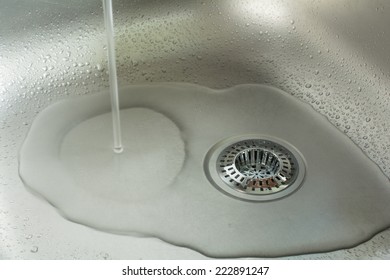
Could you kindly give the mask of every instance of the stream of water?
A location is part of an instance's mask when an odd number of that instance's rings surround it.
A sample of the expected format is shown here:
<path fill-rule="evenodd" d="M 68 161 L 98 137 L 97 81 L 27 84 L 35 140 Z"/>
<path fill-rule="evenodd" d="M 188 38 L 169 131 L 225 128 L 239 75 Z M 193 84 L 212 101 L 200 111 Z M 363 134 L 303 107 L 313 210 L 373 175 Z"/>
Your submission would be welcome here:
<path fill-rule="evenodd" d="M 107 38 L 108 63 L 109 75 L 110 92 L 111 100 L 112 119 L 113 127 L 113 149 L 115 153 L 121 153 L 123 149 L 122 139 L 121 132 L 120 111 L 119 106 L 118 87 L 116 67 L 116 55 L 115 51 L 114 30 L 112 4 L 112 0 L 103 0 L 104 19 Z"/>

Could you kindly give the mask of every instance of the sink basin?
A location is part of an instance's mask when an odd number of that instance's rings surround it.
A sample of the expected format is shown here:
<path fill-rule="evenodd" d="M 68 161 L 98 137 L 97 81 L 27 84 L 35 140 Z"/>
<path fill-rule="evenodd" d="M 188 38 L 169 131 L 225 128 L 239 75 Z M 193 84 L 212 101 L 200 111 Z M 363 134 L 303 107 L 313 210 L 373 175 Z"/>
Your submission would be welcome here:
<path fill-rule="evenodd" d="M 355 143 L 386 176 L 390 178 L 390 59 L 387 48 L 389 43 L 390 5 L 387 1 L 304 1 L 191 1 L 187 3 L 180 1 L 115 1 L 114 5 L 119 86 L 124 87 L 130 84 L 153 84 L 163 82 L 185 82 L 217 89 L 229 88 L 241 84 L 263 84 L 279 88 L 312 107 Z M 108 89 L 108 79 L 102 5 L 100 1 L 51 1 L 25 0 L 16 1 L 0 0 L 2 24 L 0 28 L 0 218 L 2 222 L 0 228 L 0 258 L 8 259 L 109 258 L 118 259 L 143 258 L 205 258 L 200 253 L 165 243 L 155 238 L 141 238 L 103 233 L 65 220 L 42 198 L 27 191 L 18 175 L 18 152 L 35 116 L 48 106 L 60 100 L 81 95 L 91 95 Z M 385 230 L 364 243 L 352 248 L 325 253 L 288 257 L 302 259 L 325 259 L 390 258 L 390 231 Z"/>

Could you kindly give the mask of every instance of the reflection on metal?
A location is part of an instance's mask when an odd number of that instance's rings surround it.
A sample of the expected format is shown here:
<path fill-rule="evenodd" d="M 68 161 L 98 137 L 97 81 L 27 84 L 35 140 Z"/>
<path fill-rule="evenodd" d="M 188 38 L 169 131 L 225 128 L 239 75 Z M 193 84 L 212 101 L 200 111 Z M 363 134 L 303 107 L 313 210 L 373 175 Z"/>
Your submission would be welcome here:
<path fill-rule="evenodd" d="M 205 172 L 211 175 L 209 177 L 219 189 L 241 199 L 260 201 L 272 200 L 286 196 L 290 194 L 300 186 L 304 177 L 305 169 L 304 162 L 299 152 L 292 146 L 279 139 L 263 138 L 248 138 L 243 137 L 227 140 L 218 144 L 210 150 L 207 160 L 209 160 L 209 169 Z"/>

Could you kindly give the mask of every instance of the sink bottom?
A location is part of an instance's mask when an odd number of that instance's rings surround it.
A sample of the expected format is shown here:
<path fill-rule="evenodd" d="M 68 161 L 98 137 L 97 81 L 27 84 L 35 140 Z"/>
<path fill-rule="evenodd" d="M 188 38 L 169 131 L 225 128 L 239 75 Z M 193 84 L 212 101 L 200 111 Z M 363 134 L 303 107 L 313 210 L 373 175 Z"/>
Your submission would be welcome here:
<path fill-rule="evenodd" d="M 66 100 L 46 108 L 34 121 L 20 152 L 20 175 L 26 185 L 54 205 L 65 218 L 94 228 L 114 233 L 157 237 L 169 243 L 194 249 L 208 256 L 221 257 L 281 256 L 326 251 L 350 247 L 366 240 L 390 225 L 390 194 L 389 181 L 375 164 L 351 141 L 308 105 L 275 88 L 259 85 L 242 85 L 223 90 L 215 90 L 188 84 L 163 84 L 150 86 L 130 86 L 120 91 L 124 145 L 126 150 L 121 154 L 114 154 L 110 146 L 111 128 L 109 94 L 98 94 Z M 298 189 L 283 198 L 270 201 L 248 201 L 235 198 L 220 191 L 208 174 L 209 151 L 218 142 L 242 137 L 253 139 L 280 139 L 301 153 L 305 172 Z"/>

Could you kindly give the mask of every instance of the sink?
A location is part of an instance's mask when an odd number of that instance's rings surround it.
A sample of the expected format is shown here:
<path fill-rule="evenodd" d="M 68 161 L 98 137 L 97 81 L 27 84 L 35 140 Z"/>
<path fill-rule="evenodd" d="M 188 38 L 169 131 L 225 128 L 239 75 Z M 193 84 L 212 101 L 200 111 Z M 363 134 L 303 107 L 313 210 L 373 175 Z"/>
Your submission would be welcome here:
<path fill-rule="evenodd" d="M 389 43 L 390 5 L 387 1 L 286 1 L 193 1 L 186 3 L 177 1 L 128 1 L 114 0 L 114 12 L 119 86 L 154 84 L 173 82 L 189 83 L 220 90 L 243 84 L 259 84 L 276 87 L 313 108 L 360 148 L 385 176 L 390 177 L 390 61 L 387 48 Z M 18 175 L 18 152 L 36 115 L 55 102 L 77 96 L 91 95 L 108 89 L 106 50 L 102 5 L 100 1 L 68 1 L 50 0 L 46 1 L 30 0 L 0 0 L 2 24 L 0 30 L 0 216 L 2 222 L 0 226 L 0 258 L 7 259 L 93 259 L 180 258 L 184 259 L 205 258 L 202 254 L 187 248 L 174 246 L 155 238 L 145 238 L 109 234 L 66 220 L 40 196 L 27 191 Z M 365 242 L 350 248 L 324 253 L 285 257 L 300 259 L 386 259 L 390 257 L 390 231 L 384 230 Z"/>

